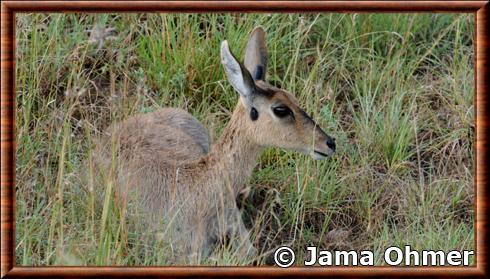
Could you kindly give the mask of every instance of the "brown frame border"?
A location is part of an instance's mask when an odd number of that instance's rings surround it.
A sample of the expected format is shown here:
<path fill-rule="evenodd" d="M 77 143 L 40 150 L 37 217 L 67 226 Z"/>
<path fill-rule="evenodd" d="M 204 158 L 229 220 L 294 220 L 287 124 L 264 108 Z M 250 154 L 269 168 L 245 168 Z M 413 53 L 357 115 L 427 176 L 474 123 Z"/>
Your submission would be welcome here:
<path fill-rule="evenodd" d="M 488 60 L 489 48 L 487 35 L 489 30 L 488 24 L 489 6 L 487 1 L 316 1 L 304 2 L 282 1 L 119 1 L 6 1 L 1 3 L 1 243 L 1 277 L 62 276 L 183 276 L 235 276 L 239 275 L 246 276 L 317 275 L 358 276 L 366 275 L 373 276 L 418 276 L 423 275 L 484 277 L 489 275 L 488 256 L 483 247 L 488 247 L 488 219 L 486 211 L 489 207 L 487 186 L 488 174 L 485 167 L 488 163 L 488 112 L 483 108 L 488 107 Z M 293 267 L 285 269 L 274 267 L 23 267 L 14 265 L 15 251 L 15 229 L 14 224 L 15 197 L 14 193 L 15 181 L 15 79 L 14 75 L 15 65 L 15 27 L 14 20 L 16 12 L 82 12 L 457 12 L 474 13 L 476 17 L 475 98 L 476 120 L 476 177 L 476 216 L 475 220 L 477 260 L 476 267 L 419 267 L 415 268 L 403 267 L 327 267 Z"/>

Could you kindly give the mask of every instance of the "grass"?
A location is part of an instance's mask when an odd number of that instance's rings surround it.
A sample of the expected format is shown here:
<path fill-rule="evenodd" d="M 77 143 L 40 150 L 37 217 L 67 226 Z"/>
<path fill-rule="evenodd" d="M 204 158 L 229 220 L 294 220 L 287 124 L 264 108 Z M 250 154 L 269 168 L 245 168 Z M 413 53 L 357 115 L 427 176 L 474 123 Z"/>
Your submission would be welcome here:
<path fill-rule="evenodd" d="M 376 264 L 382 264 L 383 250 L 392 245 L 411 245 L 412 249 L 474 250 L 474 22 L 473 14 L 120 14 L 18 14 L 16 18 L 16 92 L 17 96 L 16 213 L 16 265 L 165 265 L 166 248 L 151 242 L 137 222 L 134 229 L 115 204 L 112 185 L 106 185 L 101 199 L 92 186 L 80 182 L 94 141 L 109 124 L 139 112 L 148 112 L 164 106 L 185 108 L 207 127 L 214 139 L 218 137 L 237 101 L 219 62 L 219 43 L 227 38 L 233 51 L 242 57 L 247 35 L 257 23 L 267 27 L 269 58 L 268 82 L 294 93 L 308 113 L 331 135 L 337 138 L 337 154 L 326 161 L 314 161 L 308 156 L 270 148 L 263 154 L 250 182 L 250 195 L 237 197 L 246 225 L 252 230 L 255 248 L 264 253 L 287 243 L 301 260 L 306 246 L 315 245 L 324 249 L 373 250 Z M 202 264 L 239 264 L 224 248 L 220 257 Z M 271 263 L 270 257 L 265 257 L 260 263 Z"/>

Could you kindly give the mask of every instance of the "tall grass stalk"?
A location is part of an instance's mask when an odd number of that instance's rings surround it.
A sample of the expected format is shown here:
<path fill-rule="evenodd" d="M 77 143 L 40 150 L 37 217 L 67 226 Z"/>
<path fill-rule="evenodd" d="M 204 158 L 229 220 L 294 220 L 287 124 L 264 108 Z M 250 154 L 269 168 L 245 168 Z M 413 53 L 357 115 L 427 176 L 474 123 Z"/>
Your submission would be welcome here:
<path fill-rule="evenodd" d="M 249 182 L 250 190 L 237 196 L 237 200 L 254 244 L 261 255 L 258 264 L 271 264 L 271 255 L 278 246 L 289 245 L 301 259 L 306 246 L 314 245 L 324 249 L 373 250 L 377 264 L 381 264 L 385 247 L 410 244 L 413 249 L 474 250 L 474 69 L 474 14 L 101 14 L 20 14 L 16 15 L 16 145 L 16 263 L 20 265 L 165 265 L 173 247 L 165 246 L 156 236 L 141 225 L 131 203 L 125 208 L 116 198 L 113 173 L 103 174 L 103 183 L 98 182 L 99 171 L 92 166 L 92 149 L 105 128 L 134 114 L 150 112 L 169 105 L 187 110 L 208 128 L 215 143 L 239 99 L 228 82 L 220 64 L 219 45 L 226 38 L 237 56 L 242 58 L 248 33 L 258 24 L 266 27 L 269 54 L 268 81 L 294 94 L 304 108 L 326 132 L 337 139 L 337 152 L 332 158 L 318 163 L 305 155 L 270 148 L 263 153 Z M 218 247 L 214 258 L 201 258 L 201 264 L 218 265 L 249 264 L 236 260 L 229 246 Z M 114 151 L 113 168 L 117 167 Z"/>

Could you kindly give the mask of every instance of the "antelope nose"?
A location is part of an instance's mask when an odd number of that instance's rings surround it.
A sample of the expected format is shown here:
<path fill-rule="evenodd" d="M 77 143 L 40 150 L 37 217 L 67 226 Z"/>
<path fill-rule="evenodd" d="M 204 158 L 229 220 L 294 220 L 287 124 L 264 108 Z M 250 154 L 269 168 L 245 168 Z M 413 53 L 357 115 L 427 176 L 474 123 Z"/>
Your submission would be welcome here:
<path fill-rule="evenodd" d="M 326 141 L 326 145 L 333 151 L 335 151 L 336 147 L 335 140 L 334 138 L 328 137 Z"/>

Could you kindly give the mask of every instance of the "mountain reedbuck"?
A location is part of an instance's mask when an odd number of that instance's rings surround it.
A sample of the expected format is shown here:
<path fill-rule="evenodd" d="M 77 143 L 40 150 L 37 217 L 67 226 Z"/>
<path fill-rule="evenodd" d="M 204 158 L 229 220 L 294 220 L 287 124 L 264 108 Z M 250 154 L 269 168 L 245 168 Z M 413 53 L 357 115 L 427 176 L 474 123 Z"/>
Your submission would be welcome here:
<path fill-rule="evenodd" d="M 253 260 L 256 252 L 249 238 L 249 232 L 245 227 L 236 204 L 236 196 L 244 187 L 263 149 L 272 146 L 309 154 L 316 159 L 322 159 L 335 152 L 335 140 L 329 136 L 300 108 L 296 99 L 289 93 L 266 83 L 267 50 L 265 43 L 265 31 L 259 26 L 252 33 L 246 47 L 244 66 L 230 52 L 227 40 L 221 43 L 221 60 L 228 80 L 240 97 L 228 124 L 218 142 L 211 147 L 209 134 L 200 122 L 183 110 L 172 108 L 163 108 L 151 113 L 136 115 L 107 129 L 93 154 L 97 169 L 113 178 L 117 200 L 136 202 L 143 213 L 138 222 L 143 222 L 148 229 L 163 234 L 163 238 L 172 250 L 170 261 L 180 263 L 197 263 L 204 257 L 211 256 L 216 242 L 226 237 L 235 257 L 245 261 Z"/>

